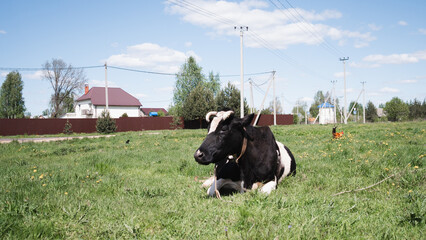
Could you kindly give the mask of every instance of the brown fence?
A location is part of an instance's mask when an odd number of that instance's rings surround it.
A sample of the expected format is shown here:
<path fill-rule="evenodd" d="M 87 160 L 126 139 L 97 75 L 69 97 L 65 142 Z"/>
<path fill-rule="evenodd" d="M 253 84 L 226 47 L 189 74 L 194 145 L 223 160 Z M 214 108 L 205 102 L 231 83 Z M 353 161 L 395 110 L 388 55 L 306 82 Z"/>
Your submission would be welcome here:
<path fill-rule="evenodd" d="M 35 135 L 58 134 L 63 132 L 67 119 L 0 119 L 0 136 L 23 135 Z M 117 129 L 118 132 L 151 130 L 157 130 L 172 129 L 173 117 L 128 117 L 116 119 Z M 91 133 L 96 132 L 96 123 L 97 119 L 68 119 L 72 126 L 71 130 L 76 133 Z M 201 127 L 205 128 L 207 124 L 204 119 L 200 124 L 200 120 L 194 121 L 186 121 L 178 127 L 188 129 L 196 129 Z M 293 115 L 277 115 L 277 125 L 289 125 L 293 123 Z M 273 115 L 261 115 L 257 125 L 260 126 L 273 125 Z"/>
<path fill-rule="evenodd" d="M 56 134 L 62 133 L 64 129 L 67 119 L 0 119 L 0 136 L 21 135 L 33 135 Z M 153 130 L 172 129 L 171 123 L 173 122 L 173 117 L 128 117 L 126 118 L 122 118 L 116 119 L 117 132 L 132 131 Z M 96 123 L 97 119 L 68 119 L 72 126 L 71 131 L 78 133 L 91 133 L 96 132 Z M 183 124 L 178 127 L 183 127 Z"/>

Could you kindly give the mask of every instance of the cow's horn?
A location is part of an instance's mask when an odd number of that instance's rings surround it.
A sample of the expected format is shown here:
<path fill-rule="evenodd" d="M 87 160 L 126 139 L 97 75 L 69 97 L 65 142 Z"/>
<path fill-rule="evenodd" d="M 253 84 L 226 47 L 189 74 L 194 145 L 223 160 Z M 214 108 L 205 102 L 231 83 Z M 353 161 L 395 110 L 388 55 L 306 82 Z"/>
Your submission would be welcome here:
<path fill-rule="evenodd" d="M 209 122 L 210 122 L 210 117 L 212 116 L 216 116 L 217 112 L 216 111 L 212 111 L 206 114 L 206 121 Z"/>

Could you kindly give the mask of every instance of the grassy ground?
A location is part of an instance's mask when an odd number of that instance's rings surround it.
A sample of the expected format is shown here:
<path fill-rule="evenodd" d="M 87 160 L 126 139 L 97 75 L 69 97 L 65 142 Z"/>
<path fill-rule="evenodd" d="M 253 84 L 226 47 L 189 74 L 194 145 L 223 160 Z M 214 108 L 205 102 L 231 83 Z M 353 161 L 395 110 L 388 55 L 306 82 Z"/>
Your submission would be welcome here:
<path fill-rule="evenodd" d="M 283 181 L 271 195 L 266 196 L 256 192 L 226 196 L 221 200 L 208 198 L 197 179 L 207 178 L 212 172 L 213 167 L 197 165 L 192 156 L 206 134 L 206 130 L 188 130 L 117 133 L 116 137 L 101 139 L 89 139 L 44 143 L 13 143 L 0 145 L 0 238 L 20 239 L 25 238 L 62 238 L 103 239 L 126 238 L 173 239 L 367 239 L 424 239 L 425 233 L 426 191 L 425 170 L 426 122 L 389 123 L 341 126 L 338 130 L 346 132 L 342 139 L 331 140 L 331 126 L 280 126 L 271 128 L 277 139 L 289 147 L 295 155 L 297 163 L 297 175 Z M 332 196 L 336 193 L 365 188 L 393 175 L 394 176 L 371 188 Z"/>

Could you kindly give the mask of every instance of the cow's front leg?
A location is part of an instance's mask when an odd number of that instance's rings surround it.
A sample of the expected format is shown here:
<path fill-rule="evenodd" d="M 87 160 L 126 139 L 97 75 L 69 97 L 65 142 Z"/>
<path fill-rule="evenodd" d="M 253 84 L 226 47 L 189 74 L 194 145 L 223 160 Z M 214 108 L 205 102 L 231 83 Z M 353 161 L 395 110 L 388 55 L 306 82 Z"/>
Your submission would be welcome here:
<path fill-rule="evenodd" d="M 263 185 L 260 190 L 261 192 L 266 194 L 269 195 L 272 191 L 276 189 L 277 184 L 276 177 L 275 180 L 273 180 Z"/>

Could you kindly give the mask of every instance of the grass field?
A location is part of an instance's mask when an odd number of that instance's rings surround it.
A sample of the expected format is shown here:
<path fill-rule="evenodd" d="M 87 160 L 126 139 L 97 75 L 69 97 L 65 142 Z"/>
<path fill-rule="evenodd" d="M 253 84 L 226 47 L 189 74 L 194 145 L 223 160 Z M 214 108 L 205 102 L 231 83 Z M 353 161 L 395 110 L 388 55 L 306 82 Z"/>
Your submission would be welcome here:
<path fill-rule="evenodd" d="M 154 131 L 119 133 L 110 138 L 74 140 L 45 143 L 12 143 L 0 145 L 0 238 L 5 239 L 41 238 L 94 239 L 134 238 L 147 239 L 425 239 L 426 187 L 425 163 L 426 149 L 426 121 L 421 122 L 389 123 L 341 126 L 338 130 L 346 132 L 343 138 L 335 140 L 331 138 L 331 126 L 282 126 L 272 127 L 275 137 L 289 147 L 295 155 L 297 163 L 297 175 L 284 180 L 272 194 L 267 196 L 255 191 L 223 197 L 223 200 L 209 198 L 198 180 L 212 175 L 213 166 L 201 166 L 194 161 L 193 154 L 204 138 L 207 130 Z"/>

